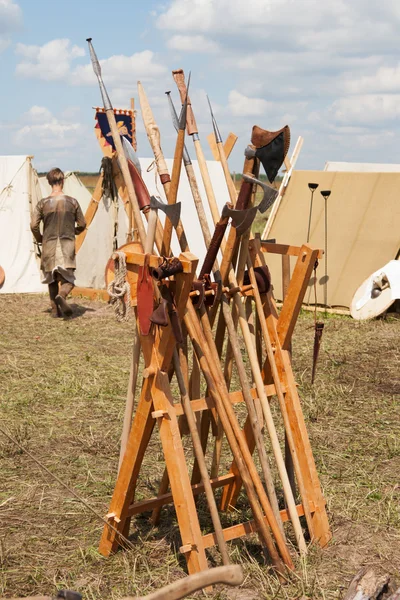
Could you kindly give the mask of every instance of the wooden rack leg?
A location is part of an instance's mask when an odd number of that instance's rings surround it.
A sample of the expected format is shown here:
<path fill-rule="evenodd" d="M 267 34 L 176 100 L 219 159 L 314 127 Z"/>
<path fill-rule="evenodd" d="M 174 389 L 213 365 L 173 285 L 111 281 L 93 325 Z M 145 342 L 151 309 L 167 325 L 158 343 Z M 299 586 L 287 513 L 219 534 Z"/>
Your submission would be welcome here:
<path fill-rule="evenodd" d="M 115 528 L 122 533 L 126 531 L 125 524 L 127 517 L 127 512 L 130 504 L 134 497 L 137 478 L 143 460 L 144 454 L 151 436 L 155 422 L 151 415 L 153 404 L 146 397 L 149 386 L 149 381 L 145 380 L 140 398 L 129 436 L 125 453 L 120 468 L 112 499 L 108 513 L 112 513 L 120 520 L 112 523 Z M 99 552 L 105 556 L 107 556 L 116 551 L 119 545 L 119 541 L 115 532 L 105 525 L 99 548 Z"/>
<path fill-rule="evenodd" d="M 198 517 L 190 481 L 177 419 L 173 406 L 174 401 L 170 391 L 168 378 L 165 373 L 159 371 L 154 379 L 151 391 L 155 409 L 168 413 L 167 418 L 162 417 L 158 419 L 161 439 L 178 521 L 184 550 L 188 566 L 189 573 L 194 573 L 208 568 Z"/>

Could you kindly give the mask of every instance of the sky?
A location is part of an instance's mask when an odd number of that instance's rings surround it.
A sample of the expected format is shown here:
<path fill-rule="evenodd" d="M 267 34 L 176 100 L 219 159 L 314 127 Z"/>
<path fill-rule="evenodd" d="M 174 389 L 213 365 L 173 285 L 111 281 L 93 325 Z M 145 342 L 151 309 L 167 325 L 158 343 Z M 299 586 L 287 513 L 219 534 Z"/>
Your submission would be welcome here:
<path fill-rule="evenodd" d="M 190 95 L 206 157 L 211 158 L 206 139 L 212 128 L 206 97 L 208 93 L 223 139 L 232 131 L 239 137 L 229 162 L 232 171 L 242 172 L 244 147 L 249 143 L 254 123 L 273 132 L 288 123 L 292 134 L 292 150 L 299 135 L 305 140 L 297 165 L 300 169 L 323 169 L 325 161 L 399 162 L 398 142 L 400 109 L 400 61 L 399 56 L 400 4 L 398 0 L 233 0 L 116 0 L 112 2 L 101 0 L 0 0 L 0 77 L 2 84 L 0 126 L 0 155 L 34 155 L 37 170 L 48 170 L 56 165 L 65 170 L 98 171 L 102 155 L 94 135 L 94 107 L 101 103 L 99 88 L 90 63 L 86 38 L 91 37 L 102 66 L 103 78 L 114 108 L 127 108 L 133 96 L 137 110 L 138 155 L 152 155 L 142 123 L 137 92 L 137 80 L 142 82 L 161 132 L 161 141 L 165 156 L 173 157 L 176 134 L 171 123 L 165 92 L 171 90 L 175 105 L 179 106 L 179 97 L 171 72 L 178 67 L 191 74 Z M 188 149 L 194 159 L 194 149 L 188 139 Z"/>

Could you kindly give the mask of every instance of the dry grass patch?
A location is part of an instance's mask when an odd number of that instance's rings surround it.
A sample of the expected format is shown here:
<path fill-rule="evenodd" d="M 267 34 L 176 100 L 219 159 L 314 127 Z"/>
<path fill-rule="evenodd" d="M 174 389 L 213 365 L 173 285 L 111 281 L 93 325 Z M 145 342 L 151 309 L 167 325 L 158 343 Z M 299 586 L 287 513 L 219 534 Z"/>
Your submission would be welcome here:
<path fill-rule="evenodd" d="M 217 590 L 213 598 L 238 600 L 311 598 L 337 599 L 359 567 L 370 565 L 400 578 L 400 490 L 399 321 L 391 320 L 361 324 L 344 317 L 327 319 L 316 385 L 310 386 L 313 331 L 311 314 L 301 315 L 294 339 L 294 365 L 313 447 L 329 511 L 334 538 L 327 548 L 311 547 L 306 561 L 297 560 L 297 569 L 283 587 L 270 575 L 255 536 L 229 544 L 232 561 L 241 563 L 247 576 L 240 590 Z M 112 310 L 104 303 L 75 300 L 77 317 L 67 321 L 50 319 L 45 296 L 0 296 L 0 321 L 1 424 L 62 480 L 90 503 L 103 516 L 107 511 L 115 481 L 132 341 L 131 324 L 116 324 Z M 0 433 L 0 597 L 54 592 L 56 588 L 67 587 L 81 591 L 86 598 L 118 598 L 127 594 L 145 594 L 185 574 L 185 564 L 177 551 L 179 540 L 174 510 L 170 507 L 163 508 L 161 527 L 151 528 L 146 514 L 136 518 L 131 537 L 136 549 L 123 551 L 106 560 L 97 550 L 103 524 Z M 162 454 L 158 436 L 153 436 L 138 488 L 137 499 L 155 495 L 163 471 Z M 244 497 L 240 497 L 240 514 L 222 515 L 225 525 L 249 517 Z M 203 531 L 212 529 L 203 498 L 198 501 Z M 209 554 L 210 564 L 219 564 L 219 554 L 214 550 Z M 185 439 L 188 462 L 193 461 L 187 438 Z M 229 454 L 225 453 L 222 468 L 229 467 Z"/>

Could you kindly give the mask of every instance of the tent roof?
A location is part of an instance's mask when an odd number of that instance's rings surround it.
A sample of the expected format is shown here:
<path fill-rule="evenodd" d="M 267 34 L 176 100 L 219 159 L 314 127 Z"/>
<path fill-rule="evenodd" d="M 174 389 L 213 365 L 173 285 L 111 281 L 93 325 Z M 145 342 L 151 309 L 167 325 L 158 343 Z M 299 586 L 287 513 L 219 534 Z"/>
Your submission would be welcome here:
<path fill-rule="evenodd" d="M 295 171 L 268 235 L 278 242 L 301 246 L 306 241 L 310 206 L 310 193 L 308 182 L 318 182 L 319 186 L 314 195 L 311 227 L 310 246 L 324 248 L 324 201 L 319 190 L 331 190 L 331 195 L 328 200 L 328 255 L 327 259 L 328 275 L 328 305 L 349 307 L 354 293 L 364 280 L 390 260 L 395 258 L 400 246 L 400 205 L 399 201 L 400 173 L 360 173 L 340 172 Z M 280 262 L 271 257 L 270 261 L 276 298 L 282 298 Z M 318 303 L 324 303 L 324 288 L 325 256 L 320 262 L 317 274 Z M 313 293 L 311 287 L 304 300 L 313 304 Z"/>
<path fill-rule="evenodd" d="M 390 164 L 368 163 L 339 162 L 332 161 L 327 161 L 325 165 L 324 171 L 335 172 L 371 172 L 381 173 L 394 172 L 400 172 L 400 164 Z"/>

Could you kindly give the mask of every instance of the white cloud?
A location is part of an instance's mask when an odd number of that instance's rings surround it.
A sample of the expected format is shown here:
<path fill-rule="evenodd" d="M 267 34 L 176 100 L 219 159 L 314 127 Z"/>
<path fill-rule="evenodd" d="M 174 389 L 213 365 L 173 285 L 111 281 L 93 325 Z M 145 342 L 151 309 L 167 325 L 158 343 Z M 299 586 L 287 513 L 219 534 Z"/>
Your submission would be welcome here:
<path fill-rule="evenodd" d="M 364 95 L 354 96 L 340 98 L 332 103 L 330 111 L 334 118 L 341 123 L 364 124 L 373 124 L 397 120 L 400 116 L 400 94 L 368 94 Z"/>
<path fill-rule="evenodd" d="M 350 94 L 363 94 L 377 92 L 400 92 L 400 63 L 395 66 L 383 66 L 371 74 L 367 74 L 357 77 L 351 78 L 347 78 L 344 83 L 344 91 Z"/>
<path fill-rule="evenodd" d="M 17 65 L 16 70 L 17 75 L 27 78 L 41 79 L 47 81 L 55 81 L 64 80 L 69 76 L 72 62 L 75 59 L 85 55 L 85 50 L 78 46 L 72 45 L 69 39 L 55 39 L 41 46 L 27 45 L 19 43 L 16 47 L 16 54 L 23 58 Z"/>
<path fill-rule="evenodd" d="M 60 119 L 53 115 L 51 111 L 46 107 L 34 105 L 23 115 L 22 120 L 25 124 L 14 132 L 13 138 L 13 142 L 17 147 L 26 149 L 25 152 L 29 151 L 35 153 L 37 149 L 60 149 L 71 148 L 79 144 L 79 137 L 83 128 L 82 124 L 75 122 L 70 122 L 64 119 Z"/>
<path fill-rule="evenodd" d="M 276 40 L 285 41 L 282 47 L 290 48 L 294 45 L 316 51 L 347 48 L 354 52 L 356 48 L 362 47 L 371 51 L 372 47 L 391 38 L 394 49 L 397 39 L 398 23 L 400 19 L 400 12 L 394 1 L 383 0 L 384 10 L 377 10 L 373 3 L 366 4 L 364 0 L 353 0 L 349 2 L 345 0 L 304 0 L 300 3 L 295 0 L 211 0 L 172 0 L 164 11 L 156 19 L 157 26 L 161 29 L 172 31 L 182 31 L 186 34 L 204 32 L 218 32 L 220 39 L 229 36 L 245 37 L 250 40 L 254 38 L 262 38 L 266 46 L 274 48 Z"/>
<path fill-rule="evenodd" d="M 171 49 L 188 52 L 205 53 L 215 53 L 219 51 L 219 45 L 215 42 L 202 35 L 175 35 L 167 41 L 167 47 Z"/>
<path fill-rule="evenodd" d="M 228 108 L 233 116 L 247 117 L 252 116 L 260 116 L 265 114 L 273 107 L 273 103 L 261 98 L 250 98 L 241 93 L 236 90 L 230 90 L 228 98 Z"/>
<path fill-rule="evenodd" d="M 99 61 L 102 69 L 103 78 L 107 86 L 109 85 L 119 87 L 136 87 L 136 81 L 141 80 L 144 82 L 152 80 L 158 76 L 164 74 L 167 70 L 165 66 L 159 63 L 155 62 L 155 56 L 153 52 L 149 50 L 145 50 L 129 56 L 121 55 L 116 55 Z M 73 84 L 78 85 L 95 85 L 97 82 L 91 63 L 77 66 L 71 75 Z"/>
<path fill-rule="evenodd" d="M 22 12 L 20 7 L 12 0 L 0 0 L 0 53 L 4 51 L 11 43 L 10 36 L 14 31 L 18 30 L 22 22 Z"/>
<path fill-rule="evenodd" d="M 15 0 L 0 0 L 0 36 L 16 30 L 20 25 L 22 21 L 22 13 L 21 9 L 18 4 L 13 1 Z"/>

